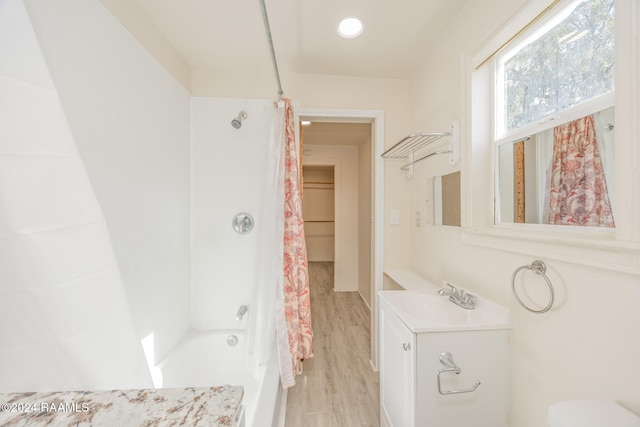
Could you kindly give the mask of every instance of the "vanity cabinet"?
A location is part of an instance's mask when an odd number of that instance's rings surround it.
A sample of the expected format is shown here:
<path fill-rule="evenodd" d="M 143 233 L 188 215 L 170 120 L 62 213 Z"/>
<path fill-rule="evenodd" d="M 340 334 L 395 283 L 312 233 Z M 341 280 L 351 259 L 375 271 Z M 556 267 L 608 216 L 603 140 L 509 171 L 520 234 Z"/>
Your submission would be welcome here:
<path fill-rule="evenodd" d="M 380 338 L 381 350 L 380 355 L 381 411 L 382 419 L 392 420 L 392 423 L 386 425 L 399 427 L 415 425 L 414 417 L 416 365 L 415 361 L 416 355 L 415 350 L 416 334 L 412 333 L 402 321 L 393 312 L 386 304 L 380 304 L 380 317 L 379 317 L 381 328 Z M 382 427 L 386 424 L 381 422 Z"/>
<path fill-rule="evenodd" d="M 497 427 L 509 425 L 509 329 L 467 330 L 437 330 L 426 332 L 414 332 L 395 312 L 392 306 L 382 296 L 379 301 L 380 345 L 381 427 L 431 427 L 454 426 Z M 444 352 L 449 353 L 460 370 L 458 374 L 450 370 L 440 373 L 440 392 L 438 382 L 438 372 L 447 368 L 439 359 Z M 478 380 L 480 384 L 473 392 L 444 394 L 439 393 L 457 392 L 471 389 Z"/>

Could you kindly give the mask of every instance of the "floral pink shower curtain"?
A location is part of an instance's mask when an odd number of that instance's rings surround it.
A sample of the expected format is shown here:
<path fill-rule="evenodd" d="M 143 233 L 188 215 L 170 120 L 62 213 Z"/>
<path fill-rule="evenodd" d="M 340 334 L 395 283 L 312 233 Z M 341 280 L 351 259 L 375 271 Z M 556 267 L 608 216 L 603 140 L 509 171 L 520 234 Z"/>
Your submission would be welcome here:
<path fill-rule="evenodd" d="M 288 342 L 291 355 L 291 373 L 280 376 L 288 379 L 282 383 L 285 388 L 296 384 L 294 379 L 299 361 L 313 357 L 308 265 L 302 209 L 299 163 L 295 135 L 293 108 L 290 99 L 284 99 L 285 104 L 284 169 L 284 311 L 288 333 Z"/>
<path fill-rule="evenodd" d="M 612 214 L 604 172 L 599 152 L 594 122 L 594 117 L 590 115 L 554 128 L 554 152 L 550 178 L 548 206 L 546 215 L 547 223 L 552 224 L 574 225 L 604 227 L 614 227 L 614 220 Z"/>

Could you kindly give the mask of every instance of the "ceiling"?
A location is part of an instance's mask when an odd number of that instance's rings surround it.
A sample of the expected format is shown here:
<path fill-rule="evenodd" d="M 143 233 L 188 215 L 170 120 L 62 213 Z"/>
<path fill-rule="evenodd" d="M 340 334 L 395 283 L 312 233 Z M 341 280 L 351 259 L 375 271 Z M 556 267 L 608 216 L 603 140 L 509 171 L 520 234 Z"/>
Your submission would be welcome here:
<path fill-rule="evenodd" d="M 280 73 L 302 73 L 387 78 L 405 78 L 425 56 L 429 46 L 467 0 L 265 0 Z M 252 71 L 273 70 L 259 0 L 132 0 L 133 6 L 163 34 L 193 69 L 232 71 Z M 339 19 L 355 15 L 364 21 L 364 33 L 359 37 L 347 40 L 338 36 L 336 29 Z"/>

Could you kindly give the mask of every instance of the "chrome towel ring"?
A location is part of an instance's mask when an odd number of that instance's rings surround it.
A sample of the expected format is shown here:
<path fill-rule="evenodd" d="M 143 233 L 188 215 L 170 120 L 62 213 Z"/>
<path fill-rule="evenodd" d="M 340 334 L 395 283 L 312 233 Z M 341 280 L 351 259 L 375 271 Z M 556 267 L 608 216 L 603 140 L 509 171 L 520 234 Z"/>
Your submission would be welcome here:
<path fill-rule="evenodd" d="M 521 266 L 515 270 L 512 276 L 511 282 L 513 294 L 518 302 L 526 309 L 531 312 L 539 314 L 547 312 L 552 306 L 554 302 L 554 289 L 552 284 L 546 274 L 546 265 L 541 260 L 535 260 L 529 265 Z M 515 279 L 517 274 L 524 269 L 533 271 L 537 274 L 542 276 L 545 280 L 548 286 L 550 295 L 549 302 L 546 307 L 540 310 L 536 310 L 529 307 L 520 299 L 515 287 Z"/>

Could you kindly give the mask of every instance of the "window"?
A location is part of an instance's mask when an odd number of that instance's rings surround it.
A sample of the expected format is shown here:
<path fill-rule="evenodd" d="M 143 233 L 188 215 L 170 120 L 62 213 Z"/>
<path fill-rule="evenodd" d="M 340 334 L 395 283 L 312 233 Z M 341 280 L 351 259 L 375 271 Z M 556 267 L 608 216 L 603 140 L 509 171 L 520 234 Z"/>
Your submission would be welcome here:
<path fill-rule="evenodd" d="M 612 210 L 615 204 L 614 177 L 614 96 L 615 28 L 613 0 L 577 0 L 551 11 L 545 21 L 534 27 L 513 42 L 511 47 L 496 57 L 495 131 L 498 161 L 496 174 L 499 178 L 495 210 L 496 222 L 574 225 L 611 228 L 615 227 Z M 562 127 L 582 127 L 580 134 L 573 131 L 560 143 Z M 559 152 L 577 148 L 578 152 L 566 155 Z M 588 121 L 588 128 L 578 120 Z"/>
<path fill-rule="evenodd" d="M 614 91 L 614 9 L 613 0 L 578 0 L 559 11 L 544 24 L 499 57 L 497 70 L 498 106 L 498 134 L 504 134 L 606 94 Z"/>
<path fill-rule="evenodd" d="M 470 138 L 463 157 L 462 192 L 462 238 L 464 242 L 501 250 L 609 269 L 640 274 L 640 193 L 638 189 L 640 157 L 640 125 L 637 119 L 640 115 L 640 41 L 636 36 L 640 27 L 640 10 L 637 0 L 588 0 L 577 3 L 568 0 L 540 0 L 529 0 L 472 53 L 465 57 L 463 89 L 468 100 L 468 116 L 463 116 L 461 132 Z M 547 176 L 552 154 L 545 151 L 553 143 L 553 132 L 564 124 L 581 121 L 591 115 L 598 135 L 598 121 L 604 136 L 597 141 L 605 147 L 603 159 L 611 170 L 606 176 L 616 227 L 580 227 L 549 225 L 535 217 L 543 218 Z M 578 69 L 607 70 L 594 72 L 605 84 L 591 85 L 588 74 L 572 74 L 579 77 L 564 78 L 566 70 L 558 68 L 552 73 L 560 77 L 545 80 L 546 88 L 537 93 L 545 95 L 521 99 L 507 95 L 511 88 L 522 88 L 504 77 L 509 75 L 509 67 L 520 72 L 525 63 L 518 55 L 520 51 L 566 24 L 579 22 L 592 7 L 607 14 L 608 18 L 584 18 L 599 35 L 608 25 L 607 45 L 615 50 L 611 69 L 598 67 L 605 63 L 607 56 L 589 58 L 586 63 L 577 55 Z M 590 33 L 581 34 L 585 26 L 555 36 L 559 55 L 569 48 L 593 49 L 587 43 Z M 580 85 L 605 89 L 593 90 L 587 96 L 578 84 L 566 103 L 556 96 L 555 87 L 571 82 L 580 78 Z M 530 112 L 543 103 L 545 108 L 519 121 L 515 116 Z M 511 124 L 507 124 L 508 98 L 515 108 L 511 110 Z M 528 80 L 522 79 L 520 84 L 534 85 L 535 73 Z M 524 195 L 517 192 L 522 179 L 526 185 Z M 524 221 L 515 221 L 516 216 L 524 216 Z M 615 17 L 615 32 L 611 26 Z M 535 164 L 531 168 L 529 156 Z"/>

